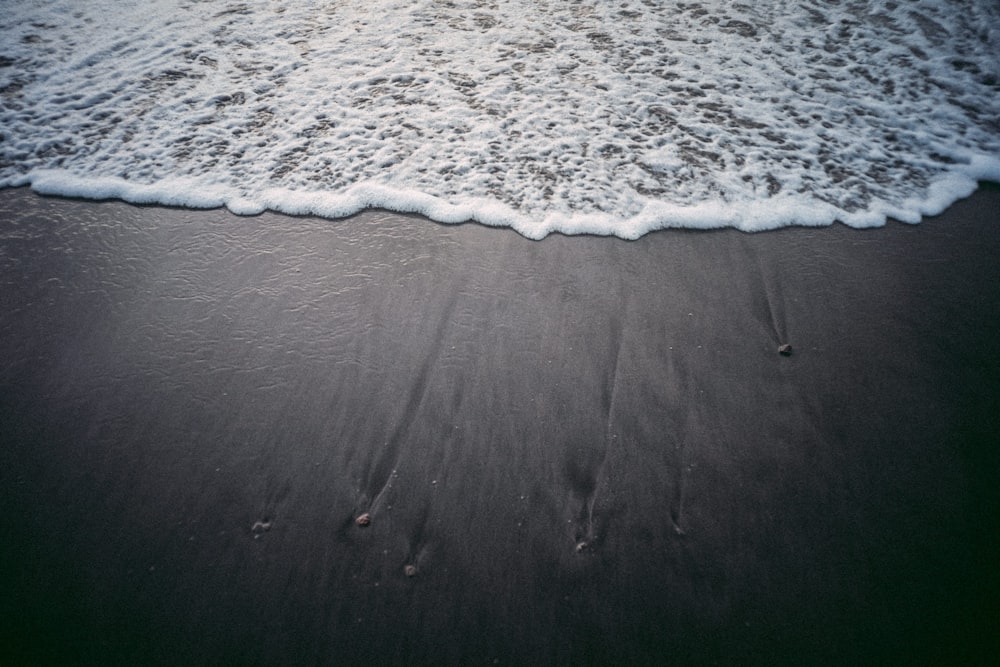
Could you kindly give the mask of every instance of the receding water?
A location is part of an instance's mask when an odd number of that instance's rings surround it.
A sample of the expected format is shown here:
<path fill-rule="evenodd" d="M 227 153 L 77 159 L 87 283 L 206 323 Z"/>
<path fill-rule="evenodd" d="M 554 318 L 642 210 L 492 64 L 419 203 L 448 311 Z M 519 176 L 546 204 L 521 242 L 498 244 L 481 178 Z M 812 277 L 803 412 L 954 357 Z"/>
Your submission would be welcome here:
<path fill-rule="evenodd" d="M 1000 12 L 994 0 L 795 2 L 600 2 L 378 0 L 362 3 L 295 2 L 11 0 L 0 19 L 0 186 L 29 184 L 45 193 L 205 207 L 225 205 L 238 214 L 273 210 L 340 217 L 370 206 L 422 213 L 442 222 L 472 220 L 514 228 L 535 239 L 555 230 L 635 237 L 663 226 L 765 228 L 794 224 L 879 225 L 889 216 L 914 223 L 972 192 L 978 180 L 1000 180 Z"/>

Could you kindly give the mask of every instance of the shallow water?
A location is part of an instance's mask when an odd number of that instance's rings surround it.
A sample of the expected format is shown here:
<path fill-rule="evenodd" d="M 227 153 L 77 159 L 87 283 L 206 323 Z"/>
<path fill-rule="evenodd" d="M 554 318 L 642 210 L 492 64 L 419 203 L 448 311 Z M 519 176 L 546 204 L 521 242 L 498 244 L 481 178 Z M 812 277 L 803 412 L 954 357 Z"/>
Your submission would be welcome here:
<path fill-rule="evenodd" d="M 15 0 L 0 19 L 0 185 L 32 184 L 39 192 L 195 206 L 226 206 L 239 214 L 273 210 L 338 217 L 372 206 L 423 213 L 443 223 L 469 220 L 510 227 L 536 239 L 552 231 L 602 233 L 632 238 L 662 226 L 765 228 L 842 221 L 855 226 L 879 225 L 889 216 L 914 223 L 972 192 L 977 179 L 1000 180 L 1000 11 L 992 0 L 948 2 L 785 2 L 731 3 L 406 1 L 351 3 L 193 2 L 178 0 L 134 3 Z"/>

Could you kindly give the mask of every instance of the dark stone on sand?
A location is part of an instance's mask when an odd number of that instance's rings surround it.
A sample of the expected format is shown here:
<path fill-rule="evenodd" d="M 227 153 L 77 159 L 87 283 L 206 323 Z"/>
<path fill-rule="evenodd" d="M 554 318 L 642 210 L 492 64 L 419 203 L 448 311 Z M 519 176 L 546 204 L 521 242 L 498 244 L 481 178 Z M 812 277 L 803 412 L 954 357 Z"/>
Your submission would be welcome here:
<path fill-rule="evenodd" d="M 793 351 L 792 347 L 789 343 L 785 343 L 780 345 L 778 349 L 779 354 L 783 356 L 791 356 Z"/>
<path fill-rule="evenodd" d="M 370 525 L 371 521 L 371 515 L 368 513 L 364 513 L 355 518 L 355 524 L 360 527 L 366 527 Z"/>
<path fill-rule="evenodd" d="M 416 566 L 411 564 L 407 564 L 403 569 L 405 576 L 409 577 L 413 577 L 417 575 L 418 571 Z"/>

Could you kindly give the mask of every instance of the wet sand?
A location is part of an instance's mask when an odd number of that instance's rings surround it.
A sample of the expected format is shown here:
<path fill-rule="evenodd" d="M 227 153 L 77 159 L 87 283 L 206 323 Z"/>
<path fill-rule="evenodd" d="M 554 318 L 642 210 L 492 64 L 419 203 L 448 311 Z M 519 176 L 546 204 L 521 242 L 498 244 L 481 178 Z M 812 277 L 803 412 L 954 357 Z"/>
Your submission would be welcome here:
<path fill-rule="evenodd" d="M 1000 351 L 1000 186 L 984 184 L 977 194 L 915 227 L 896 223 L 874 230 L 792 228 L 766 233 L 663 231 L 630 243 L 608 238 L 552 236 L 540 243 L 478 225 L 442 226 L 414 216 L 372 211 L 341 221 L 134 206 L 40 197 L 24 189 L 0 191 L 0 568 L 6 581 L 0 603 L 1 662 L 13 664 L 725 664 L 970 663 L 994 655 L 998 598 Z"/>

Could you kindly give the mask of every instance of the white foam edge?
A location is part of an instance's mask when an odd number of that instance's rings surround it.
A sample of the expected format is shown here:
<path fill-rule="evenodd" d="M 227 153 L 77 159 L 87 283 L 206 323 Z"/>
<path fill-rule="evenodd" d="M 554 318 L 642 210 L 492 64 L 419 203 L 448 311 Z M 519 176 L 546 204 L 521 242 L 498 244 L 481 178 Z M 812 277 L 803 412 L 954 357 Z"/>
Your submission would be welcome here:
<path fill-rule="evenodd" d="M 925 217 L 940 214 L 953 203 L 974 193 L 979 181 L 1000 182 L 1000 158 L 978 154 L 962 155 L 963 161 L 930 184 L 923 198 L 909 198 L 898 206 L 877 200 L 865 211 L 849 212 L 804 195 L 778 196 L 770 199 L 726 203 L 717 202 L 680 206 L 649 199 L 639 213 L 628 218 L 593 214 L 575 215 L 556 213 L 535 220 L 495 200 L 470 198 L 452 202 L 418 191 L 392 188 L 378 183 L 361 183 L 341 193 L 305 193 L 279 188 L 265 189 L 252 199 L 232 186 L 208 183 L 202 178 L 174 178 L 143 185 L 117 177 L 83 176 L 64 170 L 42 169 L 5 181 L 0 180 L 0 187 L 29 186 L 40 194 L 98 200 L 116 199 L 135 204 L 154 204 L 203 209 L 225 207 L 236 215 L 254 215 L 269 210 L 292 215 L 312 215 L 337 220 L 370 208 L 423 215 L 439 223 L 454 224 L 472 221 L 489 226 L 511 228 L 529 239 L 539 240 L 551 233 L 615 236 L 631 241 L 657 229 L 676 228 L 708 229 L 730 227 L 751 233 L 791 226 L 826 226 L 838 221 L 856 228 L 883 226 L 889 218 L 915 224 Z"/>
<path fill-rule="evenodd" d="M 939 215 L 955 202 L 971 195 L 977 188 L 980 181 L 1000 182 L 1000 157 L 962 152 L 954 155 L 961 161 L 952 169 L 930 184 L 923 198 L 912 198 L 905 201 L 901 210 L 895 209 L 888 211 L 888 216 L 910 223 L 918 223 L 922 218 Z"/>

